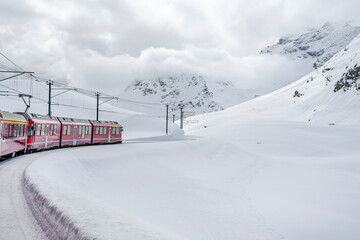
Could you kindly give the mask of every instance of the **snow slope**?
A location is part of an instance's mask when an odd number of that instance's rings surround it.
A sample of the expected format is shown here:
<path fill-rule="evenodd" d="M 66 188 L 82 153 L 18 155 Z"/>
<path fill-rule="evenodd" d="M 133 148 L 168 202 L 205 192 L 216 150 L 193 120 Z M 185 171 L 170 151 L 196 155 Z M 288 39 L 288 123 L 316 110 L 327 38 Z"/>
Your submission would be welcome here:
<path fill-rule="evenodd" d="M 262 56 L 249 57 L 247 61 L 240 62 L 238 67 L 248 64 L 248 72 L 242 78 L 248 78 L 246 82 L 249 85 L 245 88 L 240 85 L 234 86 L 233 82 L 229 81 L 216 80 L 202 76 L 187 74 L 136 80 L 124 91 L 120 95 L 125 98 L 135 101 L 143 101 L 151 103 L 157 103 L 170 104 L 171 112 L 178 120 L 180 106 L 182 106 L 191 114 L 198 114 L 222 110 L 235 105 L 252 99 L 260 95 L 264 95 L 287 85 L 318 68 L 322 67 L 329 59 L 348 45 L 360 32 L 360 27 L 354 27 L 348 24 L 325 23 L 321 28 L 309 30 L 301 35 L 294 36 L 282 37 L 277 44 L 267 47 L 261 51 Z M 141 112 L 154 114 L 163 115 L 164 111 L 164 106 L 159 107 L 146 105 L 135 107 L 123 102 L 117 104 L 122 108 L 134 110 Z M 273 64 L 274 72 L 268 65 Z M 205 76 L 209 73 L 203 72 Z M 232 79 L 235 81 L 241 79 Z"/>
<path fill-rule="evenodd" d="M 298 36 L 294 36 L 282 37 L 277 44 L 267 47 L 261 51 L 261 54 L 278 54 L 289 57 L 294 60 L 305 60 L 304 63 L 316 69 L 322 66 L 333 56 L 349 44 L 360 32 L 360 27 L 354 27 L 349 24 L 337 24 L 328 22 L 318 29 L 312 29 L 305 33 Z"/>
<path fill-rule="evenodd" d="M 186 129 L 187 141 L 157 141 L 151 140 L 118 145 L 63 149 L 46 156 L 39 154 L 39 160 L 27 169 L 25 177 L 58 211 L 71 219 L 88 238 L 107 239 L 300 239 L 342 239 L 357 240 L 360 233 L 360 206 L 360 150 L 357 143 L 360 138 L 360 113 L 357 64 L 359 60 L 360 37 L 358 37 L 322 67 L 292 84 L 272 93 L 222 111 L 191 117 Z"/>

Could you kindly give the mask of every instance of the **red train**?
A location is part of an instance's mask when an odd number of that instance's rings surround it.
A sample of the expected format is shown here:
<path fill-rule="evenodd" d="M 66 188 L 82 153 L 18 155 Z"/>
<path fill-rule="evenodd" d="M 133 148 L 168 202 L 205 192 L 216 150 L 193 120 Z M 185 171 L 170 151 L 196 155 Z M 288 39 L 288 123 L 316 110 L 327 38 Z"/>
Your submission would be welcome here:
<path fill-rule="evenodd" d="M 0 111 L 0 157 L 14 156 L 18 153 L 29 153 L 46 149 L 50 149 L 69 146 L 76 146 L 96 144 L 115 143 L 122 143 L 122 135 L 123 127 L 115 121 L 100 121 L 79 119 L 60 117 L 51 117 L 47 115 L 32 114 L 26 113 L 12 113 Z"/>

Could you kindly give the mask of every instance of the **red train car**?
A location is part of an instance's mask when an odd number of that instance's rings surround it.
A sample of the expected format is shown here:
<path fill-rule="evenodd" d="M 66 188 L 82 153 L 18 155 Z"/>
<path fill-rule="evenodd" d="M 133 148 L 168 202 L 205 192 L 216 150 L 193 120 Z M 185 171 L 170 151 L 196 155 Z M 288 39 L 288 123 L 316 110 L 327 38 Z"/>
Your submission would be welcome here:
<path fill-rule="evenodd" d="M 89 120 L 77 119 L 61 117 L 58 117 L 58 119 L 61 123 L 62 127 L 61 134 L 61 139 L 60 146 L 73 146 L 86 145 L 91 144 L 91 136 L 92 126 Z"/>
<path fill-rule="evenodd" d="M 27 144 L 27 151 L 30 152 L 39 150 L 55 148 L 60 147 L 60 137 L 61 125 L 56 117 L 50 117 L 47 115 L 43 115 L 31 113 L 30 114 L 26 113 L 17 113 L 24 116 L 28 121 L 28 129 L 27 133 L 28 137 Z"/>
<path fill-rule="evenodd" d="M 122 134 L 123 128 L 121 125 L 114 121 L 102 121 L 90 120 L 91 123 L 93 127 L 92 130 L 92 144 L 109 143 L 121 143 L 122 141 Z"/>
<path fill-rule="evenodd" d="M 8 155 L 14 155 L 18 152 L 25 151 L 26 147 L 26 131 L 28 123 L 24 116 L 7 112 L 0 111 L 0 157 Z"/>

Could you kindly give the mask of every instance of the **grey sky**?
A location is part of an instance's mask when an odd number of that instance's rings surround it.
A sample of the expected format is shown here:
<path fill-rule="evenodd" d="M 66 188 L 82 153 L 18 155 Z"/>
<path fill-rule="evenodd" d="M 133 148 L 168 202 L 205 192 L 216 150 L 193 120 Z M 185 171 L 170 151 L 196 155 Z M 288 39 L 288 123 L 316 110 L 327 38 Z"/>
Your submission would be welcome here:
<path fill-rule="evenodd" d="M 354 25 L 360 25 L 360 17 L 358 13 L 360 1 L 354 0 L 303 0 L 299 1 L 289 0 L 240 0 L 236 1 L 212 0 L 102 0 L 64 0 L 60 1 L 50 0 L 1 0 L 0 5 L 0 49 L 22 67 L 34 71 L 40 75 L 61 81 L 66 81 L 76 86 L 115 92 L 119 91 L 135 78 L 145 78 L 160 75 L 188 73 L 208 74 L 216 78 L 229 80 L 244 79 L 251 75 L 245 67 L 256 62 L 251 56 L 256 55 L 263 48 L 274 43 L 283 35 L 302 33 L 308 28 L 319 27 L 327 21 L 349 21 Z"/>

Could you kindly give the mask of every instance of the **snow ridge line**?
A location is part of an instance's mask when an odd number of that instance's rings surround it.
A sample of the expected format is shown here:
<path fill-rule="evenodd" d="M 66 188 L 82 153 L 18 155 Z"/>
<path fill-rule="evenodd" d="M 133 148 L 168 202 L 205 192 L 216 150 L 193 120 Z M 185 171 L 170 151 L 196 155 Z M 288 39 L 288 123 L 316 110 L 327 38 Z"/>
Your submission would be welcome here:
<path fill-rule="evenodd" d="M 82 232 L 71 220 L 68 216 L 67 216 L 53 204 L 44 196 L 41 193 L 34 183 L 33 184 L 28 176 L 26 176 L 26 170 L 25 170 L 22 177 L 22 186 L 24 195 L 27 203 L 33 215 L 37 221 L 41 228 L 50 240 L 91 240 L 96 239 L 86 235 L 86 233 Z"/>

